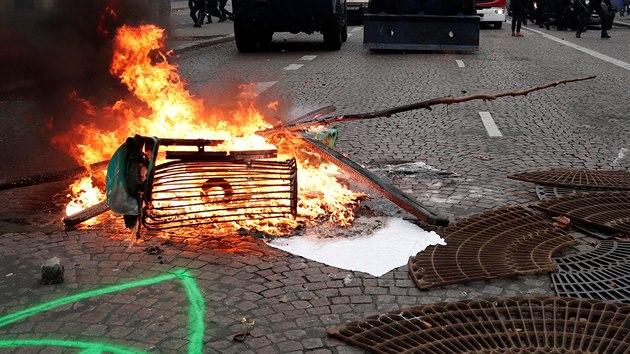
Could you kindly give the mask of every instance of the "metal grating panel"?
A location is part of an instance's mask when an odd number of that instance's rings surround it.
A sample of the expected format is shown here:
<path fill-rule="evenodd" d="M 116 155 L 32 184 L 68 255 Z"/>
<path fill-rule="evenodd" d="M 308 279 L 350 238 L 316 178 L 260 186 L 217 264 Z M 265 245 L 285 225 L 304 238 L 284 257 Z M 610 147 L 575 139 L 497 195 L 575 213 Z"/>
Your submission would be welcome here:
<path fill-rule="evenodd" d="M 294 158 L 283 162 L 271 161 L 226 161 L 212 162 L 202 161 L 170 162 L 157 166 L 153 181 L 150 200 L 143 210 L 143 224 L 150 229 L 165 229 L 184 226 L 235 222 L 295 216 L 297 212 L 297 168 Z"/>
<path fill-rule="evenodd" d="M 454 225 L 437 231 L 445 240 L 447 244 L 430 246 L 425 250 L 410 258 L 408 263 L 411 276 L 419 288 L 426 289 L 441 285 L 522 274 L 550 272 L 556 269 L 550 258 L 556 250 L 578 243 L 569 234 L 555 228 L 538 216 L 520 207 L 512 206 L 491 211 L 459 221 Z"/>
<path fill-rule="evenodd" d="M 624 353 L 630 352 L 630 305 L 581 299 L 550 297 L 528 297 L 524 298 L 492 298 L 416 306 L 369 317 L 349 323 L 341 327 L 329 329 L 328 334 L 373 353 L 421 353 L 425 354 L 440 353 Z"/>
<path fill-rule="evenodd" d="M 568 217 L 573 220 L 603 228 L 611 231 L 630 234 L 630 192 L 620 192 L 604 192 L 582 193 L 550 199 L 543 200 L 531 206 L 553 215 L 563 215 Z"/>
<path fill-rule="evenodd" d="M 551 275 L 557 295 L 606 300 L 630 303 L 630 242 L 600 241 L 595 249 L 590 251 L 571 256 L 554 258 L 554 262 L 558 265 L 558 272 Z"/>
<path fill-rule="evenodd" d="M 507 178 L 543 185 L 570 188 L 588 188 L 601 189 L 630 190 L 630 172 L 622 171 L 609 171 L 582 169 L 570 169 L 560 168 L 551 170 L 528 172 L 506 176 Z"/>

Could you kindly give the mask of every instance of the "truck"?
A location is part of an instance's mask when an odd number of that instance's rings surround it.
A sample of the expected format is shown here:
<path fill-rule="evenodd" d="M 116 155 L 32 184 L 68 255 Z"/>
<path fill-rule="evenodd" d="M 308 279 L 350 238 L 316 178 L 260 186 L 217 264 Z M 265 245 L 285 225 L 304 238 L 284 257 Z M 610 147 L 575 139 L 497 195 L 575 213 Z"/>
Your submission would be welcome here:
<path fill-rule="evenodd" d="M 501 29 L 503 24 L 506 20 L 507 9 L 506 6 L 506 0 L 476 0 L 476 11 L 478 16 L 480 16 L 480 20 L 481 24 L 491 24 L 496 29 Z"/>
<path fill-rule="evenodd" d="M 475 0 L 369 0 L 368 7 L 368 13 L 364 15 L 364 48 L 372 50 L 456 51 L 473 51 L 478 50 L 479 42 L 479 24 L 480 18 L 476 13 Z"/>
<path fill-rule="evenodd" d="M 239 52 L 251 52 L 256 50 L 261 46 L 271 42 L 274 33 L 278 32 L 303 33 L 311 34 L 318 32 L 322 34 L 325 48 L 329 50 L 339 50 L 348 37 L 346 0 L 232 0 L 234 19 L 234 33 L 236 45 Z"/>

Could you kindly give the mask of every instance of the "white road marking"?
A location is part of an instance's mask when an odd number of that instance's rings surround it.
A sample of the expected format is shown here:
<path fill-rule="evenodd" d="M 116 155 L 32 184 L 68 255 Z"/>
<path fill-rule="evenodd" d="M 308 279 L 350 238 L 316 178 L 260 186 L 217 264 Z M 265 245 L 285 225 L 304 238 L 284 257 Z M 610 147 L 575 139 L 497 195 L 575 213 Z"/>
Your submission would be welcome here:
<path fill-rule="evenodd" d="M 310 61 L 313 60 L 318 56 L 316 55 L 305 55 L 303 56 L 298 60 Z"/>
<path fill-rule="evenodd" d="M 490 137 L 500 137 L 503 135 L 502 134 L 497 127 L 490 113 L 486 111 L 481 111 L 483 112 L 479 112 L 479 114 L 486 129 Z"/>
<path fill-rule="evenodd" d="M 303 66 L 303 64 L 291 64 L 283 68 L 283 70 L 297 70 Z"/>
<path fill-rule="evenodd" d="M 598 52 L 581 46 L 560 38 L 547 34 L 547 33 L 529 28 L 526 29 L 526 30 L 539 34 L 548 39 L 565 45 L 572 48 L 594 57 L 622 68 L 630 71 L 630 63 L 625 62 L 621 60 L 613 58 Z M 572 35 L 574 33 L 568 32 Z"/>
<path fill-rule="evenodd" d="M 263 92 L 275 85 L 278 81 L 271 81 L 267 82 L 259 82 L 255 83 L 254 89 L 253 89 L 256 94 L 259 95 Z"/>
<path fill-rule="evenodd" d="M 346 36 L 350 37 L 354 34 L 352 33 L 350 33 Z"/>
<path fill-rule="evenodd" d="M 351 32 L 356 32 L 361 30 L 363 28 L 359 27 L 356 27 L 352 29 Z"/>
<path fill-rule="evenodd" d="M 456 60 L 456 62 L 458 66 L 458 67 L 462 68 L 466 66 L 465 65 L 463 61 L 464 60 Z"/>

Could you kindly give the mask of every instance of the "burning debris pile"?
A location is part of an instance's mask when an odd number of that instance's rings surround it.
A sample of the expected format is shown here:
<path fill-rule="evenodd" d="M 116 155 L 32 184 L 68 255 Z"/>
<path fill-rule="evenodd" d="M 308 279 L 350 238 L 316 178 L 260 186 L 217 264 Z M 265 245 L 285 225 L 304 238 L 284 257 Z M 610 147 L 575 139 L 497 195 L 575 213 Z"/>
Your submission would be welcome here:
<path fill-rule="evenodd" d="M 120 100 L 111 107 L 99 109 L 85 102 L 86 111 L 95 121 L 56 137 L 56 142 L 64 146 L 85 166 L 114 157 L 119 165 L 124 187 L 108 191 L 107 199 L 112 210 L 123 215 L 140 217 L 144 225 L 153 228 L 164 228 L 206 223 L 217 231 L 236 230 L 242 228 L 280 235 L 286 235 L 299 226 L 326 219 L 338 225 L 348 225 L 354 217 L 354 208 L 363 194 L 352 192 L 335 178 L 337 169 L 306 150 L 301 140 L 283 135 L 275 135 L 267 139 L 256 132 L 273 127 L 256 108 L 251 94 L 239 95 L 241 101 L 232 110 L 207 109 L 202 102 L 188 92 L 174 65 L 170 64 L 163 52 L 164 30 L 150 24 L 134 28 L 122 26 L 115 37 L 114 54 L 110 72 L 120 78 L 138 102 Z M 101 202 L 107 197 L 97 181 L 101 171 L 93 171 L 91 177 L 78 180 L 73 184 L 74 198 L 65 211 L 69 216 Z M 135 199 L 135 207 L 121 206 L 120 200 L 112 197 L 122 191 L 124 198 Z M 107 176 L 109 187 L 115 184 L 116 174 L 112 159 Z M 115 121 L 117 128 L 109 130 L 99 128 L 99 120 Z M 165 154 L 158 153 L 158 146 L 175 146 Z M 127 137 L 139 135 L 133 148 Z M 213 213 L 210 204 L 221 207 L 219 214 Z M 114 155 L 120 144 L 126 141 L 126 145 Z M 133 223 L 127 216 L 128 227 Z M 129 174 L 136 180 L 130 183 Z M 247 93 L 246 85 L 240 88 Z M 250 175 L 257 170 L 258 176 Z"/>

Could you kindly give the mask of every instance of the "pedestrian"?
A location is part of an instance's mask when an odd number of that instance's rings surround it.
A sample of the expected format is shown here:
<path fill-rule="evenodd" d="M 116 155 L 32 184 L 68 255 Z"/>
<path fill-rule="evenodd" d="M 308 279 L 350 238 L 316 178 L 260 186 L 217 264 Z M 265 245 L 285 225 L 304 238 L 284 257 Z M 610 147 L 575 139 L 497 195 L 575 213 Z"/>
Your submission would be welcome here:
<path fill-rule="evenodd" d="M 225 19 L 233 20 L 233 16 L 232 12 L 228 11 L 225 7 L 227 3 L 227 0 L 219 0 L 219 4 L 218 8 L 220 13 L 221 13 L 223 21 L 227 20 Z M 222 22 L 220 17 L 219 23 L 220 22 Z"/>
<path fill-rule="evenodd" d="M 195 24 L 196 26 L 198 19 L 198 18 L 196 14 L 197 13 L 199 9 L 197 7 L 196 1 L 192 0 L 188 0 L 188 4 L 190 11 L 190 17 L 192 18 L 194 26 Z"/>
<path fill-rule="evenodd" d="M 611 18 L 609 12 L 612 8 L 610 0 L 590 0 L 587 6 L 580 0 L 576 0 L 582 5 L 577 5 L 587 8 L 583 16 L 580 16 L 580 23 L 576 32 L 576 38 L 581 38 L 581 33 L 585 31 L 590 17 L 593 12 L 597 12 L 600 18 L 601 30 L 601 39 L 607 39 L 611 38 L 607 31 L 609 26 L 609 22 Z"/>
<path fill-rule="evenodd" d="M 621 5 L 619 9 L 620 17 L 624 17 L 626 13 L 627 12 L 629 11 L 628 7 L 630 4 L 630 0 L 622 0 L 621 3 Z"/>
<path fill-rule="evenodd" d="M 197 20 L 194 27 L 201 27 L 204 22 L 205 17 L 207 16 L 207 24 L 212 23 L 211 15 L 213 16 L 221 18 L 222 16 L 219 11 L 217 5 L 218 7 L 218 0 L 192 0 L 197 3 L 198 9 Z"/>
<path fill-rule="evenodd" d="M 524 35 L 520 32 L 524 16 L 526 16 L 528 8 L 527 4 L 527 0 L 511 0 L 510 4 L 512 12 L 512 18 L 511 31 L 512 29 L 511 36 L 522 37 Z"/>
<path fill-rule="evenodd" d="M 611 8 L 612 6 L 611 14 L 608 15 L 610 15 L 617 12 L 620 12 L 620 16 L 624 16 L 621 13 L 621 9 L 622 9 L 624 5 L 624 1 L 622 0 L 611 0 Z"/>

